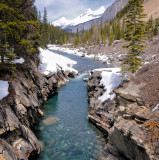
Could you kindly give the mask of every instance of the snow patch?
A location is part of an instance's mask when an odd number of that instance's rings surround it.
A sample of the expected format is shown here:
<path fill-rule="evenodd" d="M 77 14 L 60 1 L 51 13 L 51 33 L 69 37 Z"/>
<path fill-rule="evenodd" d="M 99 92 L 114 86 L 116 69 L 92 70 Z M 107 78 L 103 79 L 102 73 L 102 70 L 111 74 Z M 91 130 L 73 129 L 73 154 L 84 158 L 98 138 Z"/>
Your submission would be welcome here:
<path fill-rule="evenodd" d="M 39 48 L 40 52 L 39 57 L 41 61 L 41 65 L 38 68 L 40 72 L 46 75 L 47 75 L 52 72 L 57 72 L 57 69 L 62 69 L 64 71 L 68 71 L 78 73 L 78 71 L 72 68 L 74 64 L 78 63 L 77 62 L 63 56 L 57 54 L 48 50 L 49 49 L 45 49 Z"/>
<path fill-rule="evenodd" d="M 19 63 L 20 64 L 24 63 L 24 59 L 22 58 L 18 59 L 16 59 L 11 63 L 15 64 Z"/>
<path fill-rule="evenodd" d="M 120 85 L 123 80 L 122 74 L 120 73 L 121 69 L 119 68 L 107 68 L 105 69 L 96 69 L 96 71 L 102 71 L 101 75 L 102 77 L 100 84 L 101 85 L 103 85 L 106 91 L 100 98 L 99 96 L 99 100 L 102 102 L 103 102 L 109 99 L 111 100 L 116 96 L 115 93 L 112 93 L 113 90 Z"/>
<path fill-rule="evenodd" d="M 13 64 L 17 64 L 17 63 L 21 64 L 24 63 L 24 59 L 21 57 L 22 58 L 17 59 L 19 58 L 14 59 L 11 63 Z M 5 57 L 4 60 L 4 61 L 8 61 L 9 59 Z M 0 63 L 1 61 L 1 55 L 0 57 Z"/>
<path fill-rule="evenodd" d="M 9 92 L 8 93 L 8 88 L 9 86 L 8 81 L 4 81 L 0 80 L 0 99 L 1 101 L 4 97 L 8 96 Z"/>
<path fill-rule="evenodd" d="M 157 110 L 158 108 L 159 110 L 159 104 L 157 104 L 156 107 L 153 108 L 151 112 L 153 112 Z"/>

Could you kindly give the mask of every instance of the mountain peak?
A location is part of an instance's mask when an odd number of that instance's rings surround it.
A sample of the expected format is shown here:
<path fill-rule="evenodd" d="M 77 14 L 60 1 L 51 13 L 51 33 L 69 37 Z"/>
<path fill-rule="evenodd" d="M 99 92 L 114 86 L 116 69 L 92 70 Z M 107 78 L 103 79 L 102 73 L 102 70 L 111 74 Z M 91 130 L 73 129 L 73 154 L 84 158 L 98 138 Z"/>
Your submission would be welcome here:
<path fill-rule="evenodd" d="M 63 17 L 58 20 L 53 22 L 52 24 L 57 27 L 61 27 L 63 30 L 63 26 L 66 26 L 70 23 L 68 19 L 64 17 Z"/>
<path fill-rule="evenodd" d="M 92 10 L 89 8 L 85 10 L 84 14 L 88 14 L 92 13 Z"/>
<path fill-rule="evenodd" d="M 76 18 L 72 20 L 67 20 L 67 18 L 63 17 L 58 20 L 53 22 L 52 24 L 57 27 L 59 27 L 63 29 L 65 29 L 67 27 L 71 26 L 75 26 L 82 23 L 98 18 L 102 16 L 102 15 L 105 11 L 106 10 L 104 6 L 101 6 L 100 8 L 94 11 L 93 11 L 89 8 L 85 10 L 85 12 Z"/>
<path fill-rule="evenodd" d="M 103 14 L 104 13 L 106 9 L 105 6 L 101 6 L 100 8 L 94 11 L 94 13 L 99 14 Z"/>
<path fill-rule="evenodd" d="M 61 20 L 65 21 L 68 20 L 64 17 L 63 17 L 58 20 Z"/>

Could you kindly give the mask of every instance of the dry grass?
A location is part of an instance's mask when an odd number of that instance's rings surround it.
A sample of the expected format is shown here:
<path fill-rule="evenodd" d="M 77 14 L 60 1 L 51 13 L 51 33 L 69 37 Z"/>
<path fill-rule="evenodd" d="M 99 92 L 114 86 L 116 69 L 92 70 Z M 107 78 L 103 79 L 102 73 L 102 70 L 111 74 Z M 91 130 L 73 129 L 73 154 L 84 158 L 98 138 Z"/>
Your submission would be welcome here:
<path fill-rule="evenodd" d="M 145 66 L 137 72 L 135 77 L 133 79 L 134 83 L 139 83 L 137 84 L 145 83 L 146 85 L 142 88 L 141 89 L 140 94 L 142 99 L 145 104 L 149 104 L 151 107 L 155 107 L 158 103 L 159 105 L 159 64 L 150 64 Z"/>

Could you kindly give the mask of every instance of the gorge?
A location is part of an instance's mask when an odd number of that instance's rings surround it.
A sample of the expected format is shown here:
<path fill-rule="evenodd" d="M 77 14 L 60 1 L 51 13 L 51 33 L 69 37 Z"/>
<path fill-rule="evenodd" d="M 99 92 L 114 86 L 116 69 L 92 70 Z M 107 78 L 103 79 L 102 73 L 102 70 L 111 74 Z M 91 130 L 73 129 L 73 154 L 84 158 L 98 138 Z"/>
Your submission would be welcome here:
<path fill-rule="evenodd" d="M 103 1 L 95 0 L 75 1 L 51 0 L 45 1 L 39 0 L 35 2 L 35 0 L 2 0 L 0 3 L 0 160 L 159 160 L 159 120 L 158 116 L 159 112 L 159 18 L 159 1 L 153 0 L 113 0 Z M 55 22 L 53 26 L 50 22 L 55 18 L 61 16 L 76 18 L 72 21 L 63 18 Z M 84 14 L 78 14 L 87 8 L 93 8 L 86 10 Z M 66 27 L 71 32 L 65 31 Z M 41 14 L 41 6 L 44 12 Z M 97 10 L 96 8 L 105 5 Z M 51 21 L 52 14 L 54 16 Z"/>

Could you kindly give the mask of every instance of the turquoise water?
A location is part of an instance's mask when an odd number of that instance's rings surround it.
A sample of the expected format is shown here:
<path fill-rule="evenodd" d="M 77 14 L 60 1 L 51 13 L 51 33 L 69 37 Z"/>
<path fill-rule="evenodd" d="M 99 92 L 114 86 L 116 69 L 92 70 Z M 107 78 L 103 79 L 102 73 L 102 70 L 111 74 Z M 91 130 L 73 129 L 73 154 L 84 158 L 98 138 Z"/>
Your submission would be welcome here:
<path fill-rule="evenodd" d="M 98 62 L 97 62 L 72 55 L 68 55 L 60 52 L 57 52 L 77 61 L 79 63 L 74 67 L 82 74 L 78 77 L 73 79 L 68 83 L 60 88 L 58 94 L 53 96 L 44 104 L 43 109 L 45 116 L 41 119 L 39 123 L 35 128 L 35 132 L 43 147 L 43 150 L 39 156 L 30 158 L 33 160 L 95 160 L 103 156 L 107 156 L 106 144 L 106 140 L 104 134 L 102 133 L 87 120 L 87 118 L 89 107 L 87 99 L 88 98 L 87 93 L 86 83 L 82 79 L 83 77 L 87 77 L 87 75 L 81 73 L 85 73 L 90 70 L 96 68 L 101 68 L 106 66 Z M 55 121 L 52 121 L 48 124 L 45 123 L 49 117 L 54 117 Z"/>

